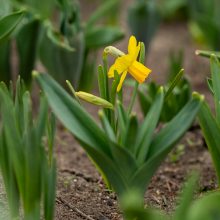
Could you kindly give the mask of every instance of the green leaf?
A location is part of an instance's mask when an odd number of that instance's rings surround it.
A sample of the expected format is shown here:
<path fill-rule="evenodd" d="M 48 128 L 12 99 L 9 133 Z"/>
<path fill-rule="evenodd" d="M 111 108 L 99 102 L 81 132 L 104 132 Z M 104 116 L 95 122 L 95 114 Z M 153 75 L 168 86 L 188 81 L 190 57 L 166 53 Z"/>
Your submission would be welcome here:
<path fill-rule="evenodd" d="M 75 51 L 74 50 L 74 48 L 72 48 L 69 44 L 69 43 L 66 37 L 61 34 L 61 33 L 56 31 L 50 26 L 48 26 L 47 33 L 48 38 L 57 46 L 71 52 Z"/>
<path fill-rule="evenodd" d="M 56 175 L 57 177 L 56 170 L 56 165 L 55 160 L 53 160 L 52 167 L 50 168 L 46 165 L 45 164 L 46 168 L 44 174 L 44 210 L 45 220 L 53 220 L 54 218 L 55 201 L 56 197 Z"/>
<path fill-rule="evenodd" d="M 35 16 L 37 16 L 41 18 L 42 20 L 47 19 L 51 17 L 53 10 L 54 5 L 55 7 L 55 1 L 53 0 L 47 0 L 42 3 L 41 1 L 35 0 L 25 0 L 23 1 L 19 1 L 19 3 L 21 3 L 20 7 L 24 7 Z"/>
<path fill-rule="evenodd" d="M 218 178 L 218 182 L 220 183 L 220 165 L 219 161 L 220 155 L 220 144 L 219 146 L 220 140 L 220 126 L 216 119 L 214 118 L 210 109 L 207 103 L 204 102 L 199 112 L 199 119 L 200 125 L 202 129 L 205 139 L 209 149 L 209 151 L 212 157 L 213 163 L 215 167 Z"/>
<path fill-rule="evenodd" d="M 126 129 L 123 142 L 122 141 L 122 146 L 123 144 L 124 148 L 128 149 L 129 153 L 130 151 L 132 155 L 135 155 L 135 149 L 136 151 L 135 144 L 137 137 L 138 129 L 139 131 L 137 116 L 135 115 L 131 115 L 126 125 Z"/>
<path fill-rule="evenodd" d="M 2 128 L 0 135 L 0 162 L 1 174 L 3 177 L 3 179 L 7 196 L 8 202 L 11 218 L 15 218 L 19 216 L 19 193 L 17 184 L 15 174 L 14 168 L 10 160 L 10 151 L 7 146 L 4 130 Z"/>
<path fill-rule="evenodd" d="M 188 211 L 188 215 L 184 218 L 182 219 L 193 220 L 215 220 L 220 219 L 220 202 L 219 204 L 220 198 L 220 192 L 216 191 L 217 192 L 212 192 L 205 195 L 201 198 L 194 202 Z"/>
<path fill-rule="evenodd" d="M 40 107 L 38 117 L 36 123 L 36 131 L 38 138 L 36 139 L 41 140 L 43 135 L 45 132 L 46 125 L 47 121 L 48 111 L 48 104 L 45 96 L 41 94 L 40 95 Z"/>
<path fill-rule="evenodd" d="M 110 100 L 113 105 L 115 105 L 117 91 L 117 87 L 120 81 L 120 77 L 118 73 L 117 72 L 116 70 L 114 73 L 114 79 L 112 83 L 111 91 L 110 96 Z"/>
<path fill-rule="evenodd" d="M 172 94 L 173 90 L 177 85 L 180 81 L 181 80 L 184 73 L 184 71 L 182 68 L 172 81 L 168 89 L 165 94 L 165 101 L 166 101 L 168 100 L 170 95 Z"/>
<path fill-rule="evenodd" d="M 153 103 L 152 104 L 150 109 L 145 118 L 143 123 L 139 129 L 138 135 L 137 135 L 136 151 L 137 156 L 138 160 L 138 163 L 141 164 L 144 162 L 147 157 L 149 151 L 149 147 L 152 139 L 153 134 L 158 122 L 161 112 L 163 106 L 164 96 L 164 92 L 162 86 L 157 93 L 157 94 Z"/>
<path fill-rule="evenodd" d="M 184 187 L 183 191 L 181 193 L 179 204 L 179 205 L 176 210 L 174 214 L 174 219 L 179 220 L 185 220 L 189 210 L 191 208 L 191 204 L 193 199 L 193 195 L 198 182 L 198 176 L 197 174 L 193 174 L 188 180 L 185 186 Z"/>
<path fill-rule="evenodd" d="M 125 134 L 126 130 L 126 125 L 128 122 L 128 116 L 122 104 L 118 99 L 117 101 L 117 111 L 118 121 L 118 125 L 117 123 L 119 134 L 118 132 L 119 138 L 119 143 L 123 143 L 123 141 L 125 138 L 126 132 Z"/>
<path fill-rule="evenodd" d="M 137 164 L 134 157 L 131 152 L 129 152 L 124 146 L 124 148 L 116 144 L 112 144 L 112 153 L 114 158 L 113 161 L 115 164 L 117 168 L 120 173 L 121 178 L 125 179 L 126 182 L 129 186 L 130 181 L 131 178 L 132 180 L 133 175 L 137 169 Z M 126 191 L 126 187 L 122 190 Z M 130 186 L 131 188 L 132 186 L 132 185 Z M 112 181 L 111 179 L 110 181 Z"/>
<path fill-rule="evenodd" d="M 95 122 L 75 100 L 70 97 L 68 93 L 67 93 L 48 75 L 44 74 L 40 74 L 35 72 L 34 74 L 41 87 L 48 99 L 50 105 L 55 114 L 61 121 L 75 136 L 79 141 L 83 147 L 98 166 L 103 172 L 111 183 L 116 191 L 120 194 L 127 189 L 127 185 L 125 179 L 128 177 L 135 166 L 133 159 L 129 153 L 118 146 L 117 146 L 109 141 L 102 130 L 97 126 Z M 124 164 L 129 163 L 131 167 L 131 171 L 127 171 L 125 172 Z M 118 169 L 117 164 L 122 163 L 121 169 Z M 122 175 L 124 171 L 126 174 Z"/>
<path fill-rule="evenodd" d="M 89 28 L 93 26 L 95 22 L 99 20 L 103 17 L 107 17 L 105 16 L 109 13 L 112 13 L 113 11 L 118 5 L 120 1 L 118 0 L 107 0 L 109 1 L 105 1 L 94 13 L 90 16 L 88 21 L 87 22 L 86 27 Z"/>
<path fill-rule="evenodd" d="M 26 85 L 30 85 L 31 81 L 31 72 L 34 68 L 34 65 L 36 60 L 37 46 L 40 29 L 40 21 L 36 19 L 25 24 L 19 31 L 16 36 L 17 49 L 19 58 L 19 72 L 21 76 L 21 78 L 25 81 Z"/>
<path fill-rule="evenodd" d="M 116 164 L 115 161 L 111 160 L 109 156 L 110 155 L 108 155 L 93 147 L 88 145 L 82 141 L 80 141 L 81 146 L 85 149 L 88 154 L 92 159 L 98 166 L 105 175 L 112 185 L 114 189 L 119 196 L 123 194 L 128 188 L 128 186 L 123 174 L 119 168 L 118 170 L 118 162 L 116 166 Z M 121 148 L 118 153 L 117 151 L 119 147 L 119 146 L 112 145 L 112 147 L 115 147 L 116 151 L 115 150 L 114 154 L 116 158 L 117 154 L 120 155 L 120 150 L 124 150 Z M 119 162 L 120 158 L 120 156 L 118 159 Z"/>
<path fill-rule="evenodd" d="M 209 89 L 210 90 L 213 95 L 214 93 L 212 80 L 211 78 L 207 78 L 207 82 Z"/>
<path fill-rule="evenodd" d="M 104 112 L 105 111 L 100 110 L 102 111 L 99 111 L 99 116 L 101 120 L 103 129 L 104 129 L 108 137 L 111 141 L 116 142 L 116 137 L 114 132 L 111 126 L 111 125 L 108 120 Z"/>
<path fill-rule="evenodd" d="M 143 86 L 139 88 L 138 92 L 139 102 L 140 100 L 140 105 L 144 115 L 146 115 L 150 108 L 150 106 L 151 106 L 159 88 L 159 86 L 154 82 L 150 82 L 149 84 L 143 85 Z"/>
<path fill-rule="evenodd" d="M 84 109 L 80 106 L 78 102 L 71 98 L 72 97 L 47 74 L 41 74 L 34 71 L 34 75 L 39 83 L 44 92 L 48 99 L 48 101 L 55 114 L 68 129 L 81 141 L 82 141 L 88 145 L 100 150 L 103 152 L 107 153 L 107 155 L 111 155 L 110 150 L 107 144 L 107 138 L 103 131 L 96 125 L 96 123 Z M 59 106 L 59 108 L 56 107 Z"/>
<path fill-rule="evenodd" d="M 160 22 L 160 15 L 158 9 L 157 9 L 155 1 L 135 1 L 131 6 L 128 11 L 128 23 L 132 33 L 137 38 L 137 42 L 138 41 L 144 42 L 146 49 L 147 52 L 150 46 L 150 43 L 152 39 L 155 34 Z"/>
<path fill-rule="evenodd" d="M 186 4 L 186 0 L 172 0 L 166 1 L 166 0 L 162 2 L 161 7 L 161 12 L 165 18 L 170 18 L 175 15 L 178 11 L 179 10 L 184 7 L 185 7 L 187 3 Z"/>
<path fill-rule="evenodd" d="M 2 122 L 3 124 L 5 135 L 5 141 L 8 146 L 10 157 L 11 157 L 13 162 L 12 166 L 14 166 L 16 179 L 18 180 L 18 185 L 19 191 L 23 196 L 24 194 L 24 180 L 25 182 L 24 175 L 24 165 L 23 163 L 24 159 L 24 155 L 22 150 L 23 146 L 21 142 L 21 140 L 19 132 L 16 121 L 13 104 L 10 96 L 0 87 L 1 110 L 1 114 L 4 115 Z"/>
<path fill-rule="evenodd" d="M 203 13 L 197 13 L 198 16 L 195 19 L 195 21 L 203 36 L 207 44 L 213 49 L 218 51 L 220 48 L 219 42 L 220 38 L 220 31 L 218 23 L 215 22 L 215 19 L 213 19 L 213 15 L 210 16 L 212 17 L 206 16 L 205 17 Z"/>
<path fill-rule="evenodd" d="M 20 22 L 22 19 L 24 15 L 24 11 L 19 11 L 8 15 L 4 17 L 0 20 L 0 42 L 9 36 Z"/>
<path fill-rule="evenodd" d="M 89 48 L 98 48 L 110 45 L 115 42 L 118 41 L 124 37 L 124 35 L 120 28 L 113 27 L 95 27 L 91 29 L 87 31 L 86 30 L 85 37 L 86 47 Z"/>
<path fill-rule="evenodd" d="M 101 65 L 99 65 L 98 70 L 98 79 L 99 91 L 100 97 L 107 100 L 106 96 L 105 85 L 105 78 L 103 68 Z"/>
<path fill-rule="evenodd" d="M 69 80 L 73 84 L 75 88 L 78 88 L 79 82 L 84 61 L 84 55 L 85 51 L 84 44 L 84 35 L 81 31 L 76 35 L 70 39 L 68 39 L 70 43 L 69 43 L 71 47 L 75 49 L 75 51 L 68 50 L 51 40 L 46 29 L 44 31 L 42 38 L 39 44 L 39 53 L 41 61 L 51 75 L 59 82 L 63 85 L 66 85 L 66 80 Z"/>
<path fill-rule="evenodd" d="M 5 0 L 1 0 L 0 14 L 0 18 L 2 18 L 4 16 L 8 15 L 10 13 L 12 4 L 11 1 Z"/>
<path fill-rule="evenodd" d="M 220 64 L 216 57 L 215 56 L 211 56 L 210 64 L 211 64 L 212 83 L 213 87 L 214 95 L 215 104 L 216 116 L 218 123 L 220 123 Z"/>
<path fill-rule="evenodd" d="M 149 183 L 151 178 L 161 163 L 170 151 L 174 146 L 177 141 L 178 141 L 191 125 L 197 113 L 198 112 L 203 101 L 203 97 L 195 94 L 191 101 L 189 101 L 181 111 L 165 126 L 161 130 L 153 139 L 150 146 L 148 156 L 145 163 L 140 167 L 136 173 L 133 178 L 133 184 L 140 188 L 143 191 Z"/>
<path fill-rule="evenodd" d="M 129 189 L 129 191 L 125 193 L 120 201 L 123 211 L 123 213 L 124 219 L 129 220 L 169 220 L 168 215 L 165 215 L 165 213 L 155 210 L 150 207 L 146 208 L 146 210 L 143 206 L 142 199 L 142 197 L 139 192 L 138 189 Z"/>
<path fill-rule="evenodd" d="M 9 41 L 5 41 L 0 43 L 0 81 L 4 81 L 8 85 L 11 79 L 11 64 L 10 60 L 11 52 L 11 42 Z"/>

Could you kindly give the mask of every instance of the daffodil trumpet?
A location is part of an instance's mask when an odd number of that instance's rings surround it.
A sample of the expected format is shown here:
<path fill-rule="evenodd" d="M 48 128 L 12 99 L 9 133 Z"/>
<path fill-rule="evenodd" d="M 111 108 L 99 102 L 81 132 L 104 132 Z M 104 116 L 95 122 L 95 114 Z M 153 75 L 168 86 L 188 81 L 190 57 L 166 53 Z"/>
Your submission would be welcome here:
<path fill-rule="evenodd" d="M 120 76 L 121 74 L 121 77 L 119 83 L 117 87 L 117 92 L 119 92 L 126 77 L 127 73 L 130 73 L 135 80 L 139 83 L 143 83 L 148 76 L 151 71 L 150 69 L 145 66 L 141 63 L 137 61 L 138 56 L 140 51 L 140 41 L 138 44 L 136 38 L 132 35 L 129 40 L 128 49 L 128 54 L 125 54 L 116 48 L 113 47 L 109 47 L 105 48 L 105 52 L 117 57 L 114 64 L 111 66 L 108 72 L 108 76 L 109 78 L 113 78 L 114 77 L 114 73 L 116 70 Z"/>

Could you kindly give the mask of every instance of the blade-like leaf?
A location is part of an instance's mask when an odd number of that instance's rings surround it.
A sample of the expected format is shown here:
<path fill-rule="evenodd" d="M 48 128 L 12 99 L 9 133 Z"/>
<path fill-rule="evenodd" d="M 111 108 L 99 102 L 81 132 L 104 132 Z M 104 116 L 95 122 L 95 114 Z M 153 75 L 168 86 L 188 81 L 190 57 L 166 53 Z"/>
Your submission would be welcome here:
<path fill-rule="evenodd" d="M 113 27 L 96 27 L 94 28 L 89 30 L 85 35 L 86 43 L 86 47 L 89 48 L 97 48 L 106 46 L 110 45 L 115 42 L 123 38 L 124 35 L 120 28 Z"/>
<path fill-rule="evenodd" d="M 124 138 L 122 145 L 127 149 L 129 149 L 127 150 L 133 154 L 131 155 L 135 155 L 135 144 L 137 136 L 138 131 L 139 130 L 138 125 L 138 123 L 137 116 L 132 114 L 130 117 L 128 122 L 126 126 L 126 130 Z"/>
<path fill-rule="evenodd" d="M 127 182 L 125 180 L 123 176 L 114 161 L 110 160 L 110 158 L 105 154 L 99 150 L 96 149 L 80 141 L 81 144 L 86 151 L 93 160 L 98 166 L 105 175 L 112 185 L 114 189 L 119 196 L 125 192 L 128 188 Z M 120 146 L 114 146 L 117 148 Z M 120 158 L 117 159 L 120 160 Z"/>
<path fill-rule="evenodd" d="M 203 101 L 203 97 L 195 94 L 191 101 L 164 127 L 160 132 L 156 135 L 151 143 L 149 152 L 148 157 L 146 161 L 143 165 L 136 173 L 133 178 L 133 184 L 144 190 L 149 183 L 152 176 L 155 172 L 161 163 L 170 151 L 174 146 L 177 141 L 178 141 L 191 125 L 197 113 L 198 112 Z"/>
<path fill-rule="evenodd" d="M 188 211 L 188 215 L 183 218 L 185 220 L 185 219 L 190 220 L 216 220 L 220 219 L 220 202 L 219 204 L 220 198 L 220 192 L 216 191 L 218 192 L 213 192 L 206 195 L 194 202 L 193 204 Z"/>
<path fill-rule="evenodd" d="M 35 72 L 35 76 L 40 85 L 48 99 L 50 105 L 55 114 L 63 123 L 75 136 L 79 141 L 83 147 L 98 166 L 103 172 L 111 183 L 115 190 L 120 194 L 127 189 L 125 178 L 130 175 L 130 172 L 133 172 L 136 167 L 133 159 L 131 155 L 127 152 L 109 141 L 103 132 L 96 124 L 94 120 L 83 110 L 81 106 L 64 91 L 49 75 L 44 74 L 40 74 Z M 128 163 L 131 167 L 131 170 L 125 172 L 124 164 Z M 116 164 L 120 164 L 120 161 L 122 165 L 120 170 L 118 167 Z M 115 158 L 113 163 L 112 157 Z M 128 168 L 127 164 L 125 167 Z M 125 173 L 123 176 L 123 171 Z"/>
<path fill-rule="evenodd" d="M 166 92 L 165 97 L 165 101 L 168 100 L 169 96 L 171 95 L 173 90 L 180 81 L 184 73 L 184 71 L 182 68 L 177 75 L 175 77 L 171 83 L 171 84 Z"/>
<path fill-rule="evenodd" d="M 212 82 L 213 87 L 214 95 L 215 104 L 216 116 L 218 123 L 220 123 L 220 64 L 216 57 L 214 56 L 212 56 L 210 61 L 211 65 Z"/>
<path fill-rule="evenodd" d="M 71 98 L 72 97 L 47 74 L 40 74 L 35 72 L 35 76 L 41 87 L 48 99 L 48 101 L 55 114 L 61 121 L 77 138 L 90 146 L 95 147 L 93 148 L 98 149 L 102 152 L 104 152 L 108 155 L 111 155 L 110 148 L 106 143 L 108 143 L 107 138 L 103 132 L 96 124 L 96 123 L 80 105 L 75 100 Z"/>
<path fill-rule="evenodd" d="M 48 35 L 48 31 L 45 29 L 42 38 L 39 44 L 39 53 L 41 61 L 51 75 L 59 82 L 64 85 L 66 85 L 66 81 L 67 79 L 73 84 L 74 88 L 78 88 L 82 70 L 82 64 L 84 61 L 85 57 L 84 37 L 84 33 L 80 32 L 78 33 L 70 39 L 68 38 L 71 47 L 75 49 L 75 51 L 68 50 L 53 41 Z"/>
<path fill-rule="evenodd" d="M 35 60 L 36 62 L 37 45 L 40 29 L 40 20 L 36 19 L 29 22 L 23 26 L 17 34 L 16 37 L 17 48 L 19 57 L 19 72 L 21 76 L 21 77 L 25 82 L 28 86 L 30 84 L 31 80 L 31 73 L 34 68 Z"/>
<path fill-rule="evenodd" d="M 17 12 L 16 12 L 4 17 L 0 20 L 0 42 L 10 35 L 12 32 L 16 27 L 22 19 L 24 14 L 24 11 L 19 11 Z"/>
<path fill-rule="evenodd" d="M 93 27 L 91 26 L 97 21 L 101 19 L 101 17 L 105 17 L 108 13 L 112 13 L 112 10 L 116 7 L 118 6 L 119 2 L 119 0 L 109 0 L 111 1 L 106 1 L 92 14 L 87 22 L 87 28 Z"/>
<path fill-rule="evenodd" d="M 176 210 L 174 214 L 174 219 L 177 220 L 185 220 L 188 213 L 188 211 L 191 205 L 193 199 L 193 195 L 197 184 L 198 179 L 198 175 L 197 174 L 193 174 L 189 179 L 187 182 L 185 187 L 184 188 L 182 193 L 181 193 L 179 205 Z"/>
<path fill-rule="evenodd" d="M 53 164 L 51 168 L 46 167 L 47 172 L 43 173 L 45 174 L 44 179 L 44 185 L 45 189 L 44 196 L 44 211 L 45 219 L 48 220 L 53 220 L 55 206 L 56 190 L 56 170 L 56 166 L 55 159 L 52 164 Z"/>
<path fill-rule="evenodd" d="M 136 149 L 138 150 L 137 153 L 136 151 L 139 164 L 142 164 L 145 160 L 147 156 L 149 149 L 150 142 L 152 138 L 153 134 L 158 122 L 161 112 L 163 104 L 164 99 L 164 95 L 163 88 L 161 87 L 158 92 L 154 101 L 143 123 L 139 129 L 138 135 L 137 138 Z"/>
<path fill-rule="evenodd" d="M 220 182 L 220 165 L 219 161 L 220 155 L 220 127 L 216 120 L 213 116 L 209 107 L 207 103 L 204 102 L 199 112 L 199 119 L 200 125 L 202 129 L 205 139 L 209 149 L 209 151 L 212 157 L 213 162 L 215 166 L 216 171 L 218 178 L 219 184 Z"/>
<path fill-rule="evenodd" d="M 0 81 L 3 81 L 8 85 L 11 79 L 11 58 L 11 41 L 3 41 L 5 42 L 0 42 Z"/>
<path fill-rule="evenodd" d="M 212 80 L 211 78 L 207 78 L 207 82 L 209 89 L 210 90 L 213 95 L 214 93 Z"/>

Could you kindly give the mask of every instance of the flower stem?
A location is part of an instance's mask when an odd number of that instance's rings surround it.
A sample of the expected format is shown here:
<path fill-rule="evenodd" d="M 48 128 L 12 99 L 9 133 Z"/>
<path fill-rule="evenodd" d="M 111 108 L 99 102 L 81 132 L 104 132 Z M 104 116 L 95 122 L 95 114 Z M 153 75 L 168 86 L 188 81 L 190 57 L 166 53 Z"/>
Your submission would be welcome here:
<path fill-rule="evenodd" d="M 135 100 L 137 93 L 139 84 L 136 80 L 135 83 L 135 84 L 133 92 L 130 103 L 128 109 L 128 115 L 130 115 L 133 108 L 134 102 L 135 104 Z"/>

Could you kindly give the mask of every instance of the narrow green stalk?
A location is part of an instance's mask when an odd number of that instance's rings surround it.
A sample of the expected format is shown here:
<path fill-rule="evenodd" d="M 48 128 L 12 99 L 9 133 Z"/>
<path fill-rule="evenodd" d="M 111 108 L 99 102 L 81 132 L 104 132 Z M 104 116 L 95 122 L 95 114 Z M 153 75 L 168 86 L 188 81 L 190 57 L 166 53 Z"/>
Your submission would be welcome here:
<path fill-rule="evenodd" d="M 69 80 L 66 80 L 66 83 L 68 87 L 77 101 L 81 106 L 81 103 L 79 99 L 75 94 L 76 91 L 75 90 Z"/>
<path fill-rule="evenodd" d="M 139 84 L 136 80 L 135 83 L 135 84 L 131 99 L 128 109 L 128 115 L 130 115 L 133 108 L 133 104 L 134 105 L 137 93 Z"/>
<path fill-rule="evenodd" d="M 103 66 L 104 76 L 105 90 L 106 100 L 109 101 L 109 89 L 108 82 L 108 78 L 107 74 L 108 66 L 107 54 L 103 53 Z"/>
<path fill-rule="evenodd" d="M 104 82 L 105 98 L 108 101 L 110 101 L 109 93 L 108 78 L 107 73 L 108 75 L 108 65 L 107 54 L 105 53 L 103 53 L 103 70 Z M 112 113 L 113 112 L 108 109 L 105 109 L 105 112 L 110 123 L 112 120 L 112 116 L 114 119 L 114 112 Z"/>

